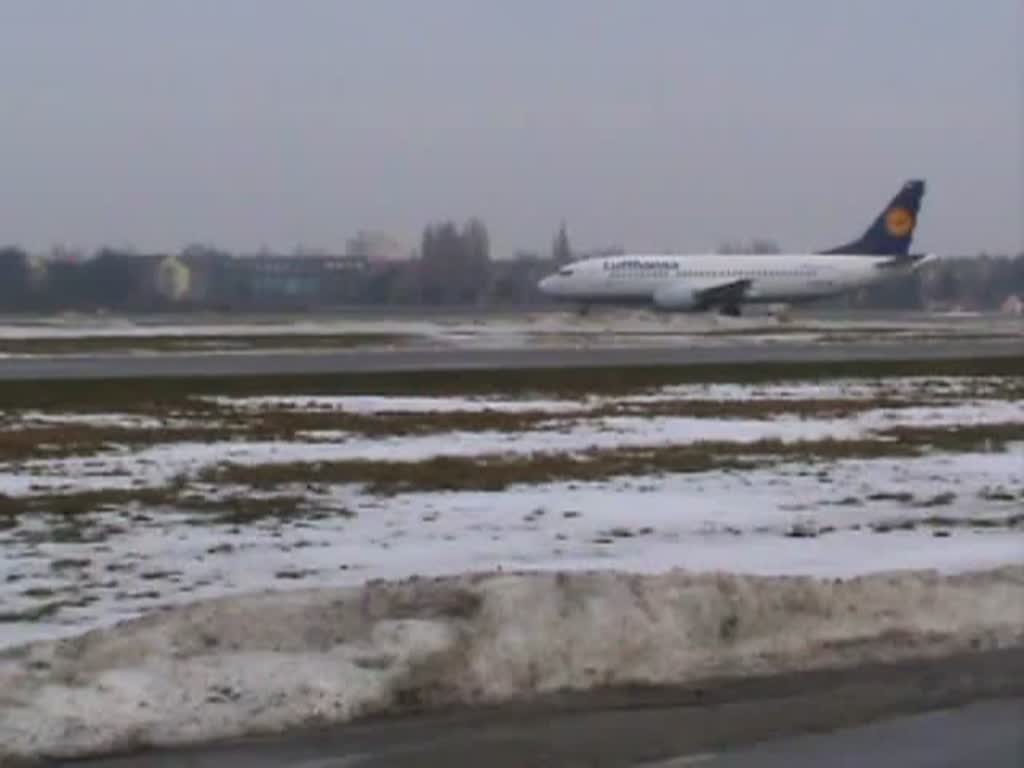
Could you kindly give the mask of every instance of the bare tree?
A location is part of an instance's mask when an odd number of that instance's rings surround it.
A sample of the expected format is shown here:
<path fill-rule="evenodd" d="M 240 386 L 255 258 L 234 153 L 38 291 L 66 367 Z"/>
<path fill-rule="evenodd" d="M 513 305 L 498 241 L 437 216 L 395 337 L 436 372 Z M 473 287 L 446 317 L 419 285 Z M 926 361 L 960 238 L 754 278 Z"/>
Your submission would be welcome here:
<path fill-rule="evenodd" d="M 760 255 L 777 254 L 781 252 L 781 248 L 775 240 L 764 238 L 753 238 L 749 243 L 733 241 L 726 242 L 719 246 L 718 253 L 731 255 L 744 254 L 756 254 Z"/>
<path fill-rule="evenodd" d="M 556 266 L 561 266 L 570 263 L 573 259 L 573 254 L 565 222 L 563 221 L 557 234 L 553 242 L 552 251 L 552 259 Z"/>

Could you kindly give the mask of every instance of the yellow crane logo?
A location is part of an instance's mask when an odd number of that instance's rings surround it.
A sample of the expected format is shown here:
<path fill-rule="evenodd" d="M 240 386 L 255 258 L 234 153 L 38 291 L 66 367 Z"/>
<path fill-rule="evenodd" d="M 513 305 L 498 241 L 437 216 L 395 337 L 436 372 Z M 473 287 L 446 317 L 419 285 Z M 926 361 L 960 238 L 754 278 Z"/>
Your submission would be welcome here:
<path fill-rule="evenodd" d="M 914 224 L 914 218 L 910 211 L 901 207 L 896 207 L 887 212 L 886 219 L 886 225 L 888 233 L 894 237 L 905 237 L 912 231 Z"/>

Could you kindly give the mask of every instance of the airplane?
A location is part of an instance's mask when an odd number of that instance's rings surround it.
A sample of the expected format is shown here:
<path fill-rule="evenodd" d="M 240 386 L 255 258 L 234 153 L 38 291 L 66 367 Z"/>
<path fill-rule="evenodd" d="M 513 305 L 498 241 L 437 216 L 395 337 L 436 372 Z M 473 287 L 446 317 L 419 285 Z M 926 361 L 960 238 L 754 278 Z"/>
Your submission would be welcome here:
<path fill-rule="evenodd" d="M 577 304 L 585 314 L 593 304 L 650 308 L 657 312 L 698 313 L 716 310 L 727 316 L 740 316 L 743 304 L 799 304 L 837 296 L 894 277 L 909 274 L 935 258 L 934 254 L 909 253 L 925 190 L 924 180 L 908 180 L 859 239 L 818 253 L 760 254 L 630 254 L 586 259 L 568 264 L 539 282 L 539 291 L 555 300 Z"/>

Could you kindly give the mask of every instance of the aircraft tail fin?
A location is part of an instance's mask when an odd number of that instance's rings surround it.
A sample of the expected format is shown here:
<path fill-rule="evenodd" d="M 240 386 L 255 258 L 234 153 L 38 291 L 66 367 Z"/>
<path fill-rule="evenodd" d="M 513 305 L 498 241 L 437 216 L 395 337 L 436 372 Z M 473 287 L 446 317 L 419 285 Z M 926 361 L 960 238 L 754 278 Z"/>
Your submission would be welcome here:
<path fill-rule="evenodd" d="M 822 252 L 826 254 L 858 254 L 880 256 L 899 256 L 908 254 L 917 223 L 926 184 L 923 180 L 911 180 L 906 182 L 861 238 L 841 246 Z"/>

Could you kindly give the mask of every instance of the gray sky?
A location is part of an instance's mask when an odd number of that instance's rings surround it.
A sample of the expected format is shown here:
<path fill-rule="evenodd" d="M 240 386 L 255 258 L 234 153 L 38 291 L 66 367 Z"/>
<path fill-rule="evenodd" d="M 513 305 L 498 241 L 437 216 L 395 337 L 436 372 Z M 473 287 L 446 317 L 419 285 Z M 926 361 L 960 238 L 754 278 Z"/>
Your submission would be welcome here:
<path fill-rule="evenodd" d="M 792 248 L 832 246 L 859 234 L 906 177 L 923 176 L 931 183 L 916 247 L 952 252 L 1024 249 L 1022 14 L 1018 0 L 287 0 L 0 0 L 0 240 L 40 249 L 59 243 L 93 248 L 103 243 L 166 251 L 197 240 L 235 249 L 314 247 L 339 249 L 358 228 L 385 229 L 413 245 L 427 220 L 480 215 L 488 225 L 499 257 L 521 247 L 545 248 L 564 217 L 578 246 L 624 245 L 632 249 L 714 249 L 723 239 L 769 236 Z"/>

